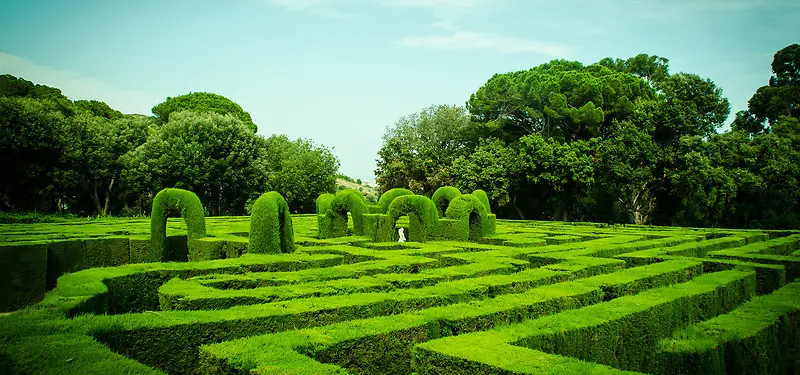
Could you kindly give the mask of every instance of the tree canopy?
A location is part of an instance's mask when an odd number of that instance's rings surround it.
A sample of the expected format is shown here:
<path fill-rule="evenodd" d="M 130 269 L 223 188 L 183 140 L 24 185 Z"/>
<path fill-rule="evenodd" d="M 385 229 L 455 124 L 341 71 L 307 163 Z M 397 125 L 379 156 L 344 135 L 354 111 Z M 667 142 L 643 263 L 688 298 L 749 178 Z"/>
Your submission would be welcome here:
<path fill-rule="evenodd" d="M 128 215 L 148 213 L 155 193 L 164 188 L 186 188 L 198 194 L 207 213 L 214 215 L 244 214 L 248 203 L 266 191 L 275 190 L 281 193 L 294 211 L 313 212 L 313 201 L 319 194 L 334 191 L 339 162 L 327 147 L 302 139 L 292 141 L 280 135 L 267 138 L 257 135 L 250 116 L 234 103 L 217 94 L 197 93 L 169 99 L 153 108 L 158 117 L 124 114 L 97 100 L 72 101 L 56 89 L 4 74 L 0 79 L 0 211 L 70 212 L 85 215 L 123 214 Z"/>
<path fill-rule="evenodd" d="M 688 72 L 670 73 L 668 58 L 643 54 L 626 59 L 606 58 L 588 66 L 576 61 L 555 60 L 523 71 L 495 74 L 470 97 L 466 104 L 469 120 L 440 137 L 421 127 L 395 125 L 386 132 L 376 171 L 381 188 L 407 187 L 421 194 L 430 194 L 418 181 L 440 181 L 439 175 L 464 192 L 483 188 L 496 205 L 499 217 L 664 224 L 673 225 L 782 228 L 795 226 L 800 222 L 798 181 L 800 174 L 800 47 L 795 44 L 776 52 L 772 66 L 774 75 L 750 99 L 747 111 L 737 113 L 730 130 L 720 133 L 729 115 L 730 104 L 713 81 Z M 445 165 L 425 168 L 426 159 L 411 140 L 435 139 L 436 157 L 431 159 Z M 457 148 L 440 147 L 436 144 L 457 144 Z"/>
<path fill-rule="evenodd" d="M 191 111 L 199 113 L 211 112 L 224 115 L 227 114 L 237 118 L 254 133 L 257 131 L 257 127 L 253 122 L 250 114 L 242 109 L 242 107 L 224 96 L 212 93 L 202 92 L 195 92 L 175 97 L 169 97 L 163 102 L 158 104 L 152 108 L 152 112 L 160 123 L 169 123 L 171 113 L 183 111 Z"/>

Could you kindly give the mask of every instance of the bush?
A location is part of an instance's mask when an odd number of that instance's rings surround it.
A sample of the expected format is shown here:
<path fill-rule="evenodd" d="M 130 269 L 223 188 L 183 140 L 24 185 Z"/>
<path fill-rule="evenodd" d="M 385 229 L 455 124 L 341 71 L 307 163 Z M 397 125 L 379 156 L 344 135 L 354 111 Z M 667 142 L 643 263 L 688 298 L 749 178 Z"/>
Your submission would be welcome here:
<path fill-rule="evenodd" d="M 401 188 L 394 188 L 382 194 L 378 201 L 378 205 L 380 209 L 380 213 L 387 213 L 390 205 L 394 199 L 400 196 L 412 195 L 414 193 L 407 189 Z"/>
<path fill-rule="evenodd" d="M 446 209 L 452 200 L 461 195 L 461 192 L 457 188 L 450 186 L 444 186 L 437 189 L 434 193 L 431 199 L 436 206 L 437 212 L 439 217 L 444 217 Z"/>
<path fill-rule="evenodd" d="M 318 215 L 325 214 L 330 207 L 331 201 L 336 197 L 332 194 L 328 193 L 324 193 L 319 196 L 316 201 L 316 212 Z"/>
<path fill-rule="evenodd" d="M 408 215 L 410 223 L 409 222 L 408 241 L 424 242 L 433 237 L 434 232 L 436 228 L 438 217 L 434 203 L 427 197 L 420 195 L 404 195 L 394 198 L 386 213 L 389 217 L 389 228 L 394 228 L 397 219 L 401 216 Z"/>
<path fill-rule="evenodd" d="M 491 206 L 486 192 L 480 189 L 477 189 L 470 194 L 474 196 L 485 206 L 487 214 L 491 214 Z"/>
<path fill-rule="evenodd" d="M 451 201 L 446 211 L 445 216 L 450 219 L 460 220 L 469 222 L 469 240 L 477 240 L 483 237 L 484 233 L 484 224 L 487 220 L 487 211 L 485 205 L 476 197 L 470 194 L 459 196 Z"/>
<path fill-rule="evenodd" d="M 253 206 L 253 213 L 250 220 L 250 233 L 248 247 L 248 253 L 289 253 L 294 251 L 294 235 L 291 218 L 287 202 L 279 193 L 273 191 L 261 195 L 256 201 Z"/>
<path fill-rule="evenodd" d="M 181 189 L 169 188 L 160 191 L 155 197 L 153 201 L 151 215 L 151 238 L 148 259 L 162 261 L 166 261 L 165 243 L 166 237 L 166 223 L 168 215 L 178 211 L 187 224 L 188 239 L 190 248 L 192 241 L 206 236 L 204 210 L 201 201 L 193 192 Z"/>

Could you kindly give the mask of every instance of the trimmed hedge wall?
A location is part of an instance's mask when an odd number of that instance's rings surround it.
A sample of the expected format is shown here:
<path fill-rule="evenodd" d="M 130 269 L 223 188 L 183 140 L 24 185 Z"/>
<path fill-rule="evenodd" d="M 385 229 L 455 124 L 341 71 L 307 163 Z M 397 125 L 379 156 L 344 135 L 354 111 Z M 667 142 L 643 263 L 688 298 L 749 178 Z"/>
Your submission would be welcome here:
<path fill-rule="evenodd" d="M 270 253 L 287 253 L 294 252 L 294 233 L 288 205 L 284 198 L 277 192 L 272 191 L 261 195 L 253 205 L 250 221 L 250 231 L 248 247 L 248 252 L 261 254 Z"/>
<path fill-rule="evenodd" d="M 159 261 L 168 261 L 168 256 L 165 250 L 166 232 L 166 224 L 168 215 L 173 211 L 178 210 L 188 226 L 187 227 L 189 246 L 192 246 L 192 241 L 202 238 L 206 236 L 204 209 L 200 200 L 195 193 L 182 189 L 168 188 L 160 191 L 153 200 L 151 216 L 151 238 L 148 259 L 153 259 Z"/>

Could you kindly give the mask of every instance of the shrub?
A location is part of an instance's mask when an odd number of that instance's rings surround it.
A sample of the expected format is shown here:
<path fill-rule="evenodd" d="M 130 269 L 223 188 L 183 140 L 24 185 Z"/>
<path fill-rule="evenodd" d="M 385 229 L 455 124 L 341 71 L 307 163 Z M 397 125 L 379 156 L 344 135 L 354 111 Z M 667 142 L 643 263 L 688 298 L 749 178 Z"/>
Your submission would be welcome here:
<path fill-rule="evenodd" d="M 483 237 L 484 233 L 484 224 L 487 220 L 487 213 L 486 206 L 476 197 L 470 194 L 459 196 L 452 200 L 447 208 L 445 215 L 447 218 L 452 219 L 467 221 L 469 222 L 469 240 L 477 240 Z"/>
<path fill-rule="evenodd" d="M 389 228 L 394 228 L 397 219 L 401 216 L 408 215 L 410 223 L 408 237 L 409 241 L 424 242 L 431 238 L 436 228 L 438 217 L 434 203 L 427 197 L 420 195 L 404 195 L 395 198 L 388 208 L 387 214 L 389 217 Z"/>
<path fill-rule="evenodd" d="M 182 189 L 168 188 L 160 191 L 153 200 L 151 216 L 151 237 L 148 258 L 153 261 L 166 261 L 165 243 L 166 237 L 166 223 L 168 215 L 176 211 L 180 213 L 181 217 L 185 220 L 187 227 L 189 246 L 195 240 L 205 237 L 206 233 L 204 211 L 201 201 L 195 193 Z"/>
<path fill-rule="evenodd" d="M 331 202 L 335 196 L 329 193 L 324 193 L 319 196 L 316 201 L 316 212 L 318 215 L 325 214 L 330 207 Z"/>
<path fill-rule="evenodd" d="M 486 193 L 486 192 L 480 189 L 477 189 L 470 194 L 474 196 L 485 206 L 487 214 L 491 214 L 491 207 L 490 202 Z"/>
<path fill-rule="evenodd" d="M 444 217 L 446 209 L 452 200 L 461 195 L 461 192 L 457 188 L 450 186 L 444 186 L 437 189 L 434 193 L 431 199 L 436 206 L 437 212 L 439 217 Z"/>
<path fill-rule="evenodd" d="M 407 189 L 401 188 L 395 188 L 388 191 L 381 195 L 378 202 L 378 206 L 380 207 L 380 213 L 387 213 L 390 205 L 394 199 L 400 196 L 413 195 L 413 192 Z"/>
<path fill-rule="evenodd" d="M 256 201 L 253 206 L 253 213 L 250 220 L 250 233 L 248 247 L 248 253 L 289 253 L 294 251 L 294 235 L 291 218 L 287 202 L 279 193 L 273 191 L 261 195 Z"/>

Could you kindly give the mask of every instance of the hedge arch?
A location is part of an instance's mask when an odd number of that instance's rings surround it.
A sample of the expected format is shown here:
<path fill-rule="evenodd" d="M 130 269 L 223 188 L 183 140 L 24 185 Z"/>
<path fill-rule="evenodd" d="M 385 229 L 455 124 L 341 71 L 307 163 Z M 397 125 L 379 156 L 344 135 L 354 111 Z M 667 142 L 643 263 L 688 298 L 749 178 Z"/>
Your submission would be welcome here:
<path fill-rule="evenodd" d="M 475 197 L 485 206 L 487 214 L 491 214 L 491 207 L 490 202 L 488 196 L 486 192 L 480 189 L 477 189 L 470 194 Z"/>
<path fill-rule="evenodd" d="M 248 253 L 289 253 L 294 252 L 294 242 L 292 222 L 287 202 L 278 192 L 273 191 L 262 194 L 253 205 L 250 223 L 250 230 L 248 248 Z"/>
<path fill-rule="evenodd" d="M 206 236 L 205 222 L 203 205 L 197 195 L 190 191 L 174 188 L 167 188 L 158 192 L 153 201 L 151 215 L 151 236 L 148 257 L 149 261 L 167 261 L 168 256 L 165 249 L 167 216 L 177 210 L 186 223 L 189 246 L 192 246 L 193 241 Z"/>
<path fill-rule="evenodd" d="M 334 227 L 333 232 L 335 236 L 345 235 L 347 230 L 347 213 L 350 212 L 353 221 L 354 231 L 355 235 L 364 235 L 363 224 L 363 215 L 369 212 L 365 197 L 360 191 L 353 189 L 345 189 L 338 192 L 331 201 L 328 210 L 326 214 L 331 218 L 331 222 Z"/>
<path fill-rule="evenodd" d="M 431 198 L 436 207 L 438 216 L 441 217 L 445 217 L 445 212 L 449 205 L 451 201 L 461 195 L 462 195 L 460 191 L 456 188 L 451 186 L 443 186 L 436 190 Z"/>
<path fill-rule="evenodd" d="M 397 220 L 400 216 L 408 215 L 410 220 L 408 239 L 409 241 L 424 242 L 433 237 L 438 220 L 438 216 L 434 203 L 427 197 L 420 195 L 404 195 L 397 197 L 392 201 L 387 210 L 388 220 L 388 225 L 393 231 Z"/>
<path fill-rule="evenodd" d="M 335 197 L 333 194 L 328 193 L 324 193 L 319 196 L 316 201 L 316 211 L 318 215 L 325 214 L 330 207 L 331 203 Z"/>
<path fill-rule="evenodd" d="M 469 241 L 475 241 L 480 240 L 484 234 L 484 224 L 487 220 L 488 214 L 486 207 L 480 199 L 470 194 L 466 194 L 453 199 L 447 209 L 445 216 L 450 219 L 463 220 L 467 220 L 469 224 Z"/>
<path fill-rule="evenodd" d="M 394 188 L 382 194 L 377 204 L 381 213 L 387 213 L 390 206 L 394 199 L 401 196 L 410 195 L 414 195 L 413 191 L 403 188 Z"/>

